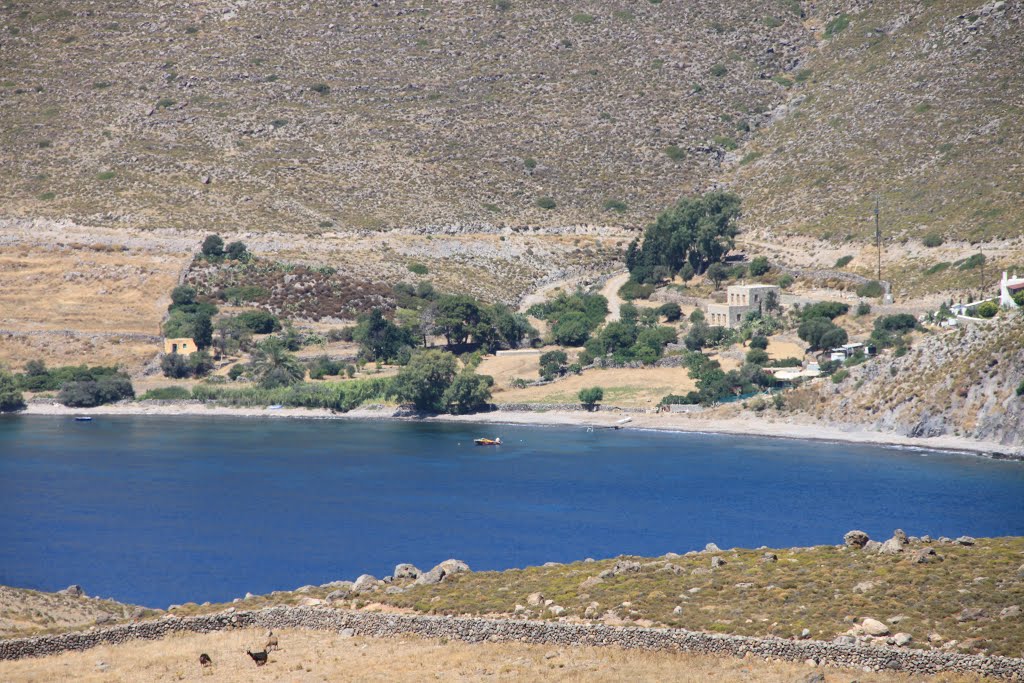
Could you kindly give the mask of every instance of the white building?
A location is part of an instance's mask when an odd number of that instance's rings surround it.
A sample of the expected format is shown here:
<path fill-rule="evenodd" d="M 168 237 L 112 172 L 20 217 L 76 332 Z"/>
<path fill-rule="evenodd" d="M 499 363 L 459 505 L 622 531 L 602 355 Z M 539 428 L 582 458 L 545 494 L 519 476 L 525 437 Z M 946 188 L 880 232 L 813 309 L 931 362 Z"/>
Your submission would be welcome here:
<path fill-rule="evenodd" d="M 1013 296 L 1019 292 L 1024 291 L 1024 278 L 1017 277 L 1015 273 L 1013 277 L 1008 277 L 1004 270 L 1000 284 L 1000 306 L 1006 308 L 1018 308 L 1017 304 L 1013 301 Z"/>
<path fill-rule="evenodd" d="M 740 326 L 745 315 L 752 311 L 764 312 L 770 292 L 774 292 L 777 303 L 781 292 L 779 286 L 758 284 L 756 285 L 735 285 L 727 287 L 727 294 L 726 303 L 721 304 L 717 303 L 707 304 L 706 317 L 709 325 L 730 328 L 735 328 Z"/>

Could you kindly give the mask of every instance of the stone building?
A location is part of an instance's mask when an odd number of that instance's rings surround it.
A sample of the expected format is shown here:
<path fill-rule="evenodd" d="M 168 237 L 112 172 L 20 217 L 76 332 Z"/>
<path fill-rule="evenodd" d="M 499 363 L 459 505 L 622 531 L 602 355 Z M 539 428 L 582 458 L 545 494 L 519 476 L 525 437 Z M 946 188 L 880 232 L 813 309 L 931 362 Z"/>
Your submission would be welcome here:
<path fill-rule="evenodd" d="M 171 354 L 175 353 L 179 355 L 186 356 L 190 355 L 199 349 L 192 338 L 164 338 L 164 354 Z"/>
<path fill-rule="evenodd" d="M 709 325 L 730 328 L 736 328 L 740 326 L 746 314 L 752 311 L 764 312 L 770 292 L 774 292 L 777 302 L 780 294 L 780 287 L 773 285 L 755 284 L 757 285 L 735 285 L 727 287 L 726 298 L 726 303 L 713 303 L 707 305 L 706 318 Z"/>

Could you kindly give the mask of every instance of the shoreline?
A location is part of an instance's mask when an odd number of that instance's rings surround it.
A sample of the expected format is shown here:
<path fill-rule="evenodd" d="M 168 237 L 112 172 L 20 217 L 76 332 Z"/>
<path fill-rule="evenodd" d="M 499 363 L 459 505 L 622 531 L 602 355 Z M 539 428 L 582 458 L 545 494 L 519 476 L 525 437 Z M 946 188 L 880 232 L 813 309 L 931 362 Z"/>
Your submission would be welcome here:
<path fill-rule="evenodd" d="M 399 409 L 388 407 L 364 407 L 340 414 L 325 409 L 229 407 L 183 402 L 113 404 L 87 409 L 67 407 L 56 403 L 31 403 L 19 414 L 63 417 L 80 415 L 257 417 L 262 418 L 380 420 L 490 424 L 615 428 L 623 414 L 611 410 L 593 413 L 578 411 L 497 411 L 464 415 L 441 415 L 422 417 L 395 414 Z M 998 459 L 1024 462 L 1024 448 L 950 435 L 935 437 L 911 437 L 888 432 L 880 432 L 856 425 L 829 425 L 792 421 L 773 421 L 757 418 L 705 418 L 659 413 L 629 414 L 632 420 L 619 428 L 626 430 L 747 436 L 868 445 L 949 452 Z"/>

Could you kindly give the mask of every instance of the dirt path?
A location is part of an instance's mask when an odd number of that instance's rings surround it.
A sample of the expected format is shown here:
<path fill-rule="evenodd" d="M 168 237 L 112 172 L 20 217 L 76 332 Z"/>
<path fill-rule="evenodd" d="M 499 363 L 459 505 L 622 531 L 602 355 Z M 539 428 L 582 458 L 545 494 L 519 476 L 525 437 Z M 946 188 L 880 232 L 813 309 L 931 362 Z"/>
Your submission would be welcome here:
<path fill-rule="evenodd" d="M 611 277 L 602 288 L 600 293 L 608 300 L 608 305 L 610 310 L 610 314 L 607 319 L 611 323 L 620 319 L 620 308 L 624 301 L 618 296 L 618 291 L 629 278 L 629 272 L 624 272 Z"/>

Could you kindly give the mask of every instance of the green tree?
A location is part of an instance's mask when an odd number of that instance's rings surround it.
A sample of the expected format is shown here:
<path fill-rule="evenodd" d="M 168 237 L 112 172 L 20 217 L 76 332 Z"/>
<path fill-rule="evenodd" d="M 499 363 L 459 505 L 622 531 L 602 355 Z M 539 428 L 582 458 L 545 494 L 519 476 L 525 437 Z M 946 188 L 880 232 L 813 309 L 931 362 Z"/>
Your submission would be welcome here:
<path fill-rule="evenodd" d="M 491 397 L 491 388 L 495 382 L 490 375 L 480 375 L 468 370 L 462 370 L 455 378 L 443 394 L 442 401 L 450 413 L 457 414 L 465 414 L 482 411 L 488 407 Z"/>
<path fill-rule="evenodd" d="M 227 244 L 224 250 L 227 257 L 232 260 L 241 261 L 248 260 L 249 256 L 247 247 L 242 241 L 234 241 Z"/>
<path fill-rule="evenodd" d="M 169 310 L 176 308 L 191 306 L 196 304 L 197 291 L 189 285 L 179 285 L 174 288 L 171 293 L 171 299 L 172 303 L 169 307 Z"/>
<path fill-rule="evenodd" d="M 353 333 L 353 338 L 360 346 L 360 356 L 366 360 L 375 361 L 388 361 L 398 358 L 403 348 L 414 346 L 414 341 L 409 330 L 404 329 L 385 319 L 381 310 L 374 308 L 371 313 L 360 320 Z"/>
<path fill-rule="evenodd" d="M 589 336 L 592 328 L 584 313 L 573 311 L 569 311 L 560 316 L 552 325 L 551 330 L 552 336 L 558 344 L 566 346 L 578 346 L 584 344 Z"/>
<path fill-rule="evenodd" d="M 497 304 L 492 309 L 491 317 L 494 328 L 502 343 L 510 348 L 519 348 L 525 338 L 537 336 L 537 330 L 531 325 L 525 316 L 512 310 L 503 304 Z"/>
<path fill-rule="evenodd" d="M 678 271 L 688 262 L 696 273 L 701 273 L 711 264 L 722 261 L 733 247 L 738 228 L 736 224 L 740 214 L 740 200 L 738 196 L 723 192 L 711 192 L 699 198 L 683 198 L 673 207 L 659 214 L 654 223 L 645 229 L 642 242 L 638 239 L 633 241 L 627 250 L 626 261 L 631 276 L 639 282 L 654 282 L 656 266 L 665 266 L 672 272 Z"/>
<path fill-rule="evenodd" d="M 203 256 L 212 259 L 218 259 L 224 257 L 224 241 L 219 235 L 213 234 L 206 237 L 201 248 L 201 252 Z"/>
<path fill-rule="evenodd" d="M 472 296 L 457 294 L 455 295 L 443 295 L 438 298 L 435 321 L 436 331 L 444 335 L 448 346 L 465 344 L 483 319 L 483 314 L 480 304 Z"/>
<path fill-rule="evenodd" d="M 0 413 L 22 410 L 26 405 L 21 391 L 18 387 L 15 377 L 1 367 L 0 369 Z"/>
<path fill-rule="evenodd" d="M 998 313 L 999 307 L 994 301 L 986 301 L 977 306 L 977 312 L 980 317 L 985 318 L 993 318 Z"/>
<path fill-rule="evenodd" d="M 721 283 L 727 279 L 728 275 L 728 269 L 721 263 L 714 263 L 708 268 L 706 273 L 708 278 L 714 283 L 716 291 L 720 288 Z"/>
<path fill-rule="evenodd" d="M 568 357 L 564 351 L 556 350 L 547 352 L 541 355 L 539 359 L 539 373 L 542 379 L 548 381 L 565 373 Z"/>
<path fill-rule="evenodd" d="M 282 326 L 279 319 L 272 314 L 264 310 L 254 310 L 240 313 L 234 319 L 240 325 L 252 333 L 257 334 L 268 334 L 280 330 Z"/>
<path fill-rule="evenodd" d="M 400 401 L 413 404 L 419 410 L 433 412 L 441 412 L 445 409 L 444 396 L 456 376 L 457 364 L 455 356 L 446 351 L 433 349 L 421 351 L 413 354 L 408 364 L 402 368 L 393 381 L 389 393 Z"/>
<path fill-rule="evenodd" d="M 759 277 L 768 273 L 770 269 L 770 265 L 767 258 L 763 256 L 753 258 L 749 266 L 749 272 L 752 277 Z"/>
<path fill-rule="evenodd" d="M 581 404 L 589 410 L 595 410 L 597 403 L 604 399 L 604 395 L 603 388 L 599 387 L 582 388 L 577 394 Z"/>
<path fill-rule="evenodd" d="M 677 303 L 669 302 L 664 304 L 657 309 L 659 314 L 665 318 L 666 322 L 675 322 L 681 319 L 682 315 L 681 307 Z"/>
<path fill-rule="evenodd" d="M 692 265 L 688 262 L 683 264 L 679 271 L 679 276 L 683 281 L 684 283 L 692 280 L 696 273 Z"/>
<path fill-rule="evenodd" d="M 266 389 L 289 386 L 302 382 L 305 377 L 305 368 L 286 347 L 282 340 L 276 337 L 269 337 L 259 344 L 253 352 L 252 361 L 252 370 L 260 386 Z"/>

